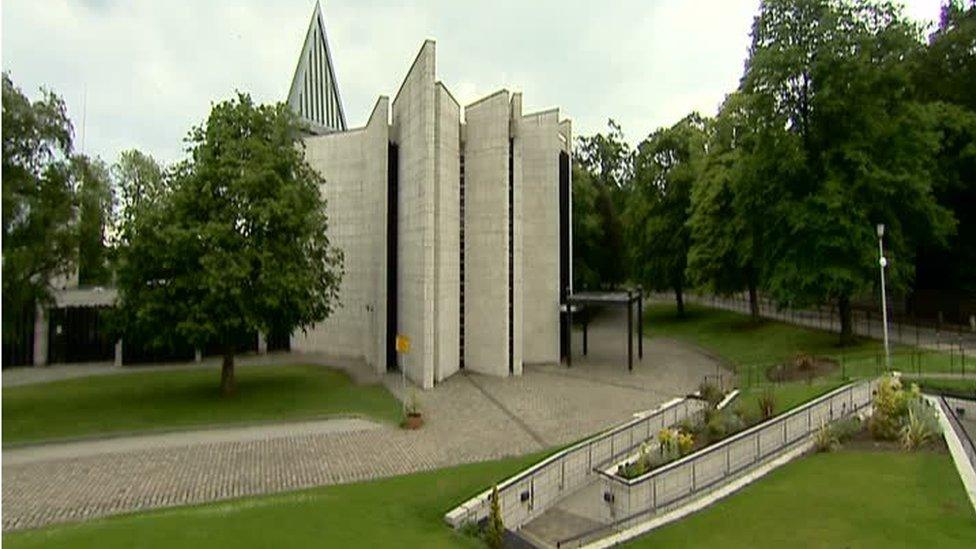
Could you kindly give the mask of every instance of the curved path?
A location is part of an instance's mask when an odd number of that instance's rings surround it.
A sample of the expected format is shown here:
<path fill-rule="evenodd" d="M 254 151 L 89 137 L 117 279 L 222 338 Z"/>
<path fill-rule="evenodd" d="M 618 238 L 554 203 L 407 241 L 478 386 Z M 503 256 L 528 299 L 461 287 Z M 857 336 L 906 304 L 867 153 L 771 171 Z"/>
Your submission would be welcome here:
<path fill-rule="evenodd" d="M 589 355 L 581 358 L 577 347 L 572 370 L 561 366 L 526 366 L 524 375 L 515 379 L 459 374 L 421 395 L 427 426 L 414 432 L 363 420 L 343 419 L 160 434 L 16 448 L 3 451 L 3 531 L 7 531 L 162 507 L 197 503 L 340 483 L 346 483 L 528 453 L 568 443 L 629 418 L 634 413 L 695 389 L 705 375 L 716 374 L 717 362 L 702 353 L 669 340 L 645 340 L 645 358 L 629 373 L 626 368 L 626 337 L 618 315 L 599 317 L 590 326 Z M 399 376 L 389 375 L 382 380 L 395 395 L 401 391 Z M 298 354 L 291 361 L 308 360 Z"/>

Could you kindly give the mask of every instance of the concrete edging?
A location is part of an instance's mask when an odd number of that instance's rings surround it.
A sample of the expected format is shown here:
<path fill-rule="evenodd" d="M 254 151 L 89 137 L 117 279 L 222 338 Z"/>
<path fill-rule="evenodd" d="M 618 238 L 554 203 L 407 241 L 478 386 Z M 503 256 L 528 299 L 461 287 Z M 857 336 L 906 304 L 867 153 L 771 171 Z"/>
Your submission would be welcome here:
<path fill-rule="evenodd" d="M 928 395 L 922 395 L 935 408 L 944 437 L 955 465 L 974 510 L 976 510 L 976 472 L 965 451 L 954 429 L 937 399 Z"/>

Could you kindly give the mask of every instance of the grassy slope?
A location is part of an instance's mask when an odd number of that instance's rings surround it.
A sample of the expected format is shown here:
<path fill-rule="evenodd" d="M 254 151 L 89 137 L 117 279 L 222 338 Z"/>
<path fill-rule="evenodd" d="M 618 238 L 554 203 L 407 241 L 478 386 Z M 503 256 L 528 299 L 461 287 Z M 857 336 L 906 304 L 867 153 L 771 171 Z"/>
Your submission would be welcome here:
<path fill-rule="evenodd" d="M 319 488 L 275 496 L 260 497 L 111 518 L 78 525 L 58 526 L 42 530 L 3 534 L 3 545 L 10 548 L 59 547 L 86 548 L 120 547 L 159 548 L 179 547 L 183 549 L 222 547 L 247 548 L 256 547 L 479 547 L 478 542 L 453 531 L 443 523 L 443 514 L 453 506 L 541 458 L 539 454 L 530 456 L 469 465 L 363 483 Z"/>
<path fill-rule="evenodd" d="M 313 365 L 288 366 L 248 366 L 237 369 L 238 392 L 234 397 L 224 398 L 219 395 L 219 370 L 159 371 L 99 376 L 2 389 L 3 443 L 10 443 L 135 431 L 254 421 L 289 420 L 340 414 L 357 414 L 384 421 L 396 421 L 400 414 L 400 405 L 382 385 L 355 385 L 344 372 Z"/>
<path fill-rule="evenodd" d="M 878 358 L 883 351 L 882 343 L 874 340 L 860 339 L 855 345 L 842 348 L 838 346 L 838 335 L 834 333 L 791 325 L 767 319 L 754 324 L 748 315 L 693 305 L 686 308 L 686 317 L 678 318 L 673 304 L 656 304 L 647 305 L 646 330 L 650 335 L 668 337 L 690 342 L 717 354 L 736 367 L 744 384 L 762 378 L 766 367 L 787 360 L 801 352 L 812 355 L 830 357 L 844 363 L 844 369 L 836 372 L 835 378 L 872 376 L 878 373 Z M 926 352 L 921 361 L 920 371 L 959 372 L 961 359 L 944 353 Z M 915 371 L 909 347 L 897 346 L 893 348 L 893 368 L 908 371 Z M 969 357 L 968 367 L 976 372 L 976 357 Z"/>
<path fill-rule="evenodd" d="M 631 547 L 663 548 L 688 546 L 769 548 L 792 547 L 976 547 L 976 519 L 950 458 L 945 454 L 919 453 L 914 454 L 843 451 L 832 454 L 817 454 L 787 465 L 728 499 L 684 520 L 664 527 L 632 542 Z"/>
<path fill-rule="evenodd" d="M 774 393 L 775 399 L 774 414 L 779 414 L 836 388 L 842 384 L 839 380 L 809 384 L 803 382 L 785 383 L 771 387 Z M 767 388 L 759 386 L 753 386 L 742 390 L 737 400 L 733 403 L 733 407 L 740 407 L 748 413 L 756 417 L 760 415 L 758 401 Z"/>

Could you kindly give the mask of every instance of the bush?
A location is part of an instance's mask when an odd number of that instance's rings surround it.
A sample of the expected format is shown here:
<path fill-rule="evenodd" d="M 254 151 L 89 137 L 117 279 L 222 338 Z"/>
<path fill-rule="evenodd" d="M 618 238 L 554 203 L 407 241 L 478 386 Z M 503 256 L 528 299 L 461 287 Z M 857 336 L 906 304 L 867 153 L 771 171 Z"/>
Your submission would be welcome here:
<path fill-rule="evenodd" d="M 917 450 L 932 441 L 941 430 L 935 413 L 925 401 L 917 400 L 909 403 L 907 417 L 901 432 L 901 439 L 902 447 L 909 451 Z"/>
<path fill-rule="evenodd" d="M 679 432 L 677 439 L 677 444 L 680 457 L 681 456 L 685 456 L 692 451 L 694 444 L 694 434 L 683 432 Z"/>
<path fill-rule="evenodd" d="M 863 429 L 863 425 L 860 419 L 856 416 L 852 416 L 847 418 L 839 420 L 830 425 L 831 431 L 840 443 L 846 442 L 852 438 Z"/>
<path fill-rule="evenodd" d="M 737 432 L 741 430 L 745 427 L 745 420 L 738 414 L 726 409 L 722 410 L 718 410 L 709 417 L 704 429 L 705 436 L 711 441 L 719 440 Z"/>
<path fill-rule="evenodd" d="M 900 380 L 893 376 L 886 376 L 880 382 L 873 400 L 873 412 L 868 424 L 869 430 L 876 439 L 885 440 L 897 440 L 901 438 L 904 426 L 908 420 L 909 404 L 921 399 L 920 392 L 917 385 L 913 385 L 909 391 L 904 390 Z"/>
<path fill-rule="evenodd" d="M 822 422 L 820 427 L 817 431 L 814 438 L 815 448 L 817 452 L 830 452 L 838 448 L 840 444 L 839 438 L 832 427 L 824 422 Z"/>
<path fill-rule="evenodd" d="M 758 397 L 758 406 L 761 419 L 764 421 L 772 418 L 775 412 L 776 404 L 776 396 L 772 389 L 767 389 Z"/>
<path fill-rule="evenodd" d="M 699 393 L 702 399 L 706 400 L 714 408 L 721 402 L 724 397 L 723 391 L 714 384 L 704 380 L 699 386 Z"/>

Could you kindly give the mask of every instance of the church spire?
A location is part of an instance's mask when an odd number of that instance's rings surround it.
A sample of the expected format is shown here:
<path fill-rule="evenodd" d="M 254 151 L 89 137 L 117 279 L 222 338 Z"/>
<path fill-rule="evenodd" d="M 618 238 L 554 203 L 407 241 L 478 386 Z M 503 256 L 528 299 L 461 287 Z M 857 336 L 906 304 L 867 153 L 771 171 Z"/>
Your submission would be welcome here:
<path fill-rule="evenodd" d="M 293 78 L 287 102 L 289 106 L 306 125 L 310 132 L 320 134 L 347 130 L 346 121 L 339 93 L 324 24 L 320 4 L 316 2 L 297 67 Z"/>

